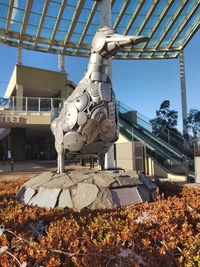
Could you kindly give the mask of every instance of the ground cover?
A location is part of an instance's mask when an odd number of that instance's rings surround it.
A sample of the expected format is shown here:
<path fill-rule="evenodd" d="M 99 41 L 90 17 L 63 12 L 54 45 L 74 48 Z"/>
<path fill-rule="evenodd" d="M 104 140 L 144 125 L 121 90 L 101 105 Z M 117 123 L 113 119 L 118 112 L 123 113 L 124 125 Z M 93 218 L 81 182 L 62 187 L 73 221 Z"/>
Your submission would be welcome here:
<path fill-rule="evenodd" d="M 16 180 L 14 181 L 4 181 L 0 182 L 0 266 L 6 267 L 9 266 L 50 266 L 54 267 L 59 266 L 93 266 L 97 267 L 140 266 L 186 266 L 190 267 L 195 266 L 200 266 L 200 188 L 182 186 L 169 183 L 159 183 L 160 193 L 158 198 L 155 202 L 142 204 L 109 210 L 92 211 L 85 209 L 80 212 L 67 209 L 62 210 L 56 209 L 47 210 L 43 208 L 27 206 L 15 200 L 15 193 L 24 180 Z"/>

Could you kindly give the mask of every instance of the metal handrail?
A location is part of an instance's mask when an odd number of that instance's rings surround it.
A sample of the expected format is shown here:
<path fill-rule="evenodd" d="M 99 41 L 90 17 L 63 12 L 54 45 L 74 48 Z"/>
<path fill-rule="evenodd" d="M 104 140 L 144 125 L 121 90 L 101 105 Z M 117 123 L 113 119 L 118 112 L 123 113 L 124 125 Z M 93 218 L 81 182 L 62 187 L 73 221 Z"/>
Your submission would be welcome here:
<path fill-rule="evenodd" d="M 120 118 L 119 122 L 120 130 L 122 131 L 121 133 L 128 137 L 127 133 L 132 140 L 133 142 L 133 138 L 145 143 L 148 149 L 153 152 L 160 156 L 170 160 L 173 166 L 177 166 L 179 171 L 183 170 L 182 171 L 186 169 L 186 164 L 188 169 L 190 165 L 192 169 L 193 164 L 193 161 L 183 154 L 177 151 L 172 147 L 168 146 L 162 141 L 157 138 L 155 138 L 150 132 L 148 136 L 146 131 L 142 131 L 139 129 L 135 128 L 127 122 Z M 158 161 L 158 158 L 153 155 L 151 156 L 155 159 L 154 160 Z M 167 168 L 167 164 L 164 164 L 166 169 Z"/>
<path fill-rule="evenodd" d="M 184 137 L 177 134 L 169 129 L 165 127 L 163 127 L 163 129 L 162 134 L 165 135 L 166 139 L 167 139 L 167 143 L 171 144 L 170 140 L 173 140 L 180 145 L 183 145 L 183 143 L 188 143 L 188 140 L 184 138 Z M 148 130 L 153 128 L 153 126 L 150 122 L 150 119 L 145 116 L 144 115 L 136 111 L 134 112 L 137 112 L 135 115 L 136 118 L 143 122 L 143 125 L 137 122 L 136 123 L 145 130 L 150 132 L 150 133 L 154 135 L 158 138 L 159 138 L 159 135 L 154 134 L 151 130 Z M 126 112 L 133 112 L 135 111 L 123 103 L 119 101 L 118 102 L 119 110 L 122 109 Z M 179 142 L 181 141 L 177 140 L 181 138 L 183 141 L 184 142 Z M 168 132 L 166 133 L 165 134 L 165 129 Z M 164 138 L 160 137 L 161 140 L 164 140 L 162 139 Z M 147 126 L 144 126 L 145 125 Z"/>
<path fill-rule="evenodd" d="M 53 109 L 59 108 L 59 107 L 63 105 L 64 99 L 60 98 L 55 98 L 35 97 L 21 97 L 11 96 L 10 99 L 10 103 L 8 108 L 5 109 L 8 110 L 12 110 L 30 112 L 28 111 L 35 112 L 49 112 Z"/>

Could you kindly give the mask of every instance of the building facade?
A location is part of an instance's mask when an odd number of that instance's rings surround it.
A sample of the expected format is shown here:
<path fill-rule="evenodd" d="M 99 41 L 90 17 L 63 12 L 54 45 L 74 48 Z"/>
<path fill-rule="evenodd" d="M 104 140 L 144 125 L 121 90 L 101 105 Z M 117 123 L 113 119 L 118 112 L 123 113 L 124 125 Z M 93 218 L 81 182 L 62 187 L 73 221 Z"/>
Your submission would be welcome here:
<path fill-rule="evenodd" d="M 0 158 L 8 158 L 8 151 L 11 151 L 12 158 L 15 160 L 23 160 L 28 159 L 32 160 L 37 159 L 44 160 L 56 158 L 56 153 L 54 147 L 54 139 L 50 129 L 51 117 L 51 111 L 60 107 L 65 99 L 70 95 L 75 87 L 75 84 L 71 81 L 69 81 L 65 72 L 58 72 L 21 65 L 16 65 L 11 76 L 8 86 L 5 93 L 4 97 L 10 99 L 9 108 L 0 110 L 0 127 L 3 129 L 0 134 Z"/>

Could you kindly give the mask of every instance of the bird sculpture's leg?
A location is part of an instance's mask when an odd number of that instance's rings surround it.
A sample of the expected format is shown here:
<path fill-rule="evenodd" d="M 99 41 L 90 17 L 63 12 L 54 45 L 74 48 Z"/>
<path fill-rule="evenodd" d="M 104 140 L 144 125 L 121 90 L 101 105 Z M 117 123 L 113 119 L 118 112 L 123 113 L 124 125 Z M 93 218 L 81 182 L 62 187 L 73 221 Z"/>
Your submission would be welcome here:
<path fill-rule="evenodd" d="M 57 164 L 57 173 L 64 173 L 64 153 L 58 153 Z"/>
<path fill-rule="evenodd" d="M 99 154 L 98 157 L 98 166 L 99 170 L 103 171 L 104 169 L 105 155 L 106 154 Z"/>
<path fill-rule="evenodd" d="M 57 173 L 59 173 L 60 169 L 60 154 L 57 153 Z"/>
<path fill-rule="evenodd" d="M 57 159 L 57 173 L 64 173 L 64 151 L 63 144 L 58 144 L 60 143 L 55 142 L 55 146 L 57 151 L 58 156 Z"/>

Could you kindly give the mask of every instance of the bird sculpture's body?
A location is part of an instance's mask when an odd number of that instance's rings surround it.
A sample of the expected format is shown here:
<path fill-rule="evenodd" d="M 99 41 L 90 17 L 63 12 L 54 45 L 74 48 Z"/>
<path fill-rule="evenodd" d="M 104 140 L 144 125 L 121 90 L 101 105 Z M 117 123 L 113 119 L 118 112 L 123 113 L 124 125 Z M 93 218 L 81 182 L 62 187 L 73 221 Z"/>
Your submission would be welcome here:
<path fill-rule="evenodd" d="M 64 173 L 64 159 L 65 149 L 69 154 L 80 155 L 98 155 L 99 163 L 103 167 L 104 161 L 104 157 L 110 147 L 118 138 L 118 115 L 115 96 L 114 92 L 112 88 L 112 84 L 108 74 L 108 59 L 118 52 L 122 48 L 126 46 L 132 46 L 139 43 L 147 41 L 147 37 L 127 36 L 117 34 L 111 29 L 107 27 L 103 27 L 98 30 L 93 39 L 91 47 L 91 54 L 88 67 L 86 73 L 73 92 L 65 102 L 58 117 L 52 119 L 51 128 L 55 138 L 55 147 L 58 154 L 58 166 L 57 173 Z"/>

